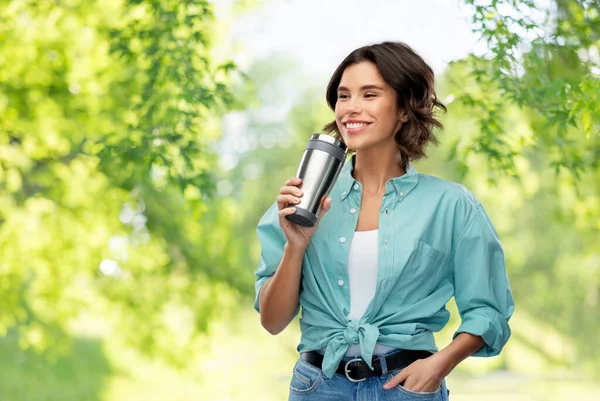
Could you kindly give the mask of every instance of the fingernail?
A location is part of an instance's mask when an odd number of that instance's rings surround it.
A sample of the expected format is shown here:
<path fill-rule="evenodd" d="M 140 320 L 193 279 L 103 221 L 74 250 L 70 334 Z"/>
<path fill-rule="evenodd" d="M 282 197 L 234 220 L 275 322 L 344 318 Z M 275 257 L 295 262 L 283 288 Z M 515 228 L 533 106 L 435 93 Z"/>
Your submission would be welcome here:
<path fill-rule="evenodd" d="M 386 383 L 382 386 L 386 389 L 389 389 L 390 388 L 390 384 L 388 383 Z"/>

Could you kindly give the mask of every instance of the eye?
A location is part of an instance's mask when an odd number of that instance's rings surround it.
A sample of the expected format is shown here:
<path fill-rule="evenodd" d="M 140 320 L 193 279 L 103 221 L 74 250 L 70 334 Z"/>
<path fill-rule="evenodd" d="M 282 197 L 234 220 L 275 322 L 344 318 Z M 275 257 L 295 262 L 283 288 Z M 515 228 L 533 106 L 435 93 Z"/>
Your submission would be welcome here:
<path fill-rule="evenodd" d="M 338 97 L 338 99 L 345 99 L 349 98 L 349 95 L 345 94 L 339 94 Z"/>
<path fill-rule="evenodd" d="M 373 93 L 367 93 L 366 92 L 365 97 L 368 98 L 376 97 L 377 95 Z"/>

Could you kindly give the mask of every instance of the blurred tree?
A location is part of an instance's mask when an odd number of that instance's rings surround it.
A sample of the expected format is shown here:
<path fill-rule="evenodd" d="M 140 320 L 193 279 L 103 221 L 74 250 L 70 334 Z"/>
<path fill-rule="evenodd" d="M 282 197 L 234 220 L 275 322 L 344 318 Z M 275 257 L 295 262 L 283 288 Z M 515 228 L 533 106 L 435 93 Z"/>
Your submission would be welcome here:
<path fill-rule="evenodd" d="M 471 55 L 468 60 L 472 74 L 479 86 L 487 89 L 478 95 L 466 90 L 458 94 L 458 100 L 468 105 L 479 117 L 479 133 L 469 142 L 458 142 L 454 145 L 465 162 L 469 154 L 478 152 L 488 155 L 491 167 L 515 175 L 514 158 L 523 146 L 538 147 L 552 156 L 550 162 L 557 172 L 561 171 L 578 178 L 589 169 L 597 170 L 600 151 L 598 140 L 600 133 L 600 2 L 592 0 L 557 0 L 541 4 L 533 0 L 498 0 L 488 1 L 464 0 L 473 10 L 474 30 L 487 45 L 489 51 L 481 56 Z M 534 137 L 526 138 L 511 136 L 511 128 L 501 117 L 502 111 L 508 103 L 531 111 L 531 118 L 537 121 L 538 128 Z M 492 91 L 497 91 L 497 96 L 487 96 Z"/>
<path fill-rule="evenodd" d="M 600 305 L 597 301 L 600 283 L 598 250 L 600 245 L 597 229 L 597 195 L 587 191 L 594 188 L 593 175 L 583 174 L 578 181 L 579 185 L 586 188 L 585 197 L 578 198 L 573 185 L 573 176 L 564 174 L 557 175 L 551 164 L 552 156 L 540 148 L 526 145 L 538 134 L 539 126 L 532 117 L 532 111 L 509 103 L 496 114 L 510 129 L 507 138 L 524 138 L 514 157 L 514 171 L 519 179 L 501 173 L 490 165 L 487 154 L 474 152 L 465 161 L 451 144 L 472 141 L 480 132 L 479 114 L 473 112 L 471 104 L 460 101 L 459 94 L 467 89 L 475 96 L 497 97 L 498 93 L 479 86 L 473 76 L 468 62 L 453 64 L 438 81 L 441 96 L 448 99 L 448 113 L 443 117 L 445 126 L 440 148 L 430 150 L 429 157 L 421 163 L 420 170 L 465 184 L 480 198 L 496 227 L 504 247 L 509 275 L 517 306 L 516 319 L 525 319 L 528 326 L 518 327 L 538 327 L 527 332 L 515 330 L 511 344 L 516 344 L 548 367 L 565 367 L 579 368 L 585 360 L 591 369 L 600 372 L 596 352 L 588 349 L 597 345 L 598 320 L 591 317 L 600 314 Z M 512 359 L 510 353 L 503 353 L 502 357 L 509 366 Z M 461 168 L 464 164 L 468 165 L 467 172 Z"/>
<path fill-rule="evenodd" d="M 294 175 L 306 142 L 311 133 L 319 132 L 322 125 L 318 117 L 329 111 L 317 95 L 306 95 L 310 88 L 297 89 L 297 83 L 302 81 L 297 61 L 281 55 L 257 60 L 246 70 L 248 79 L 240 82 L 233 90 L 238 110 L 227 115 L 224 119 L 220 153 L 227 160 L 231 160 L 222 175 L 220 185 L 228 190 L 222 194 L 224 201 L 237 205 L 236 218 L 231 221 L 231 229 L 235 232 L 241 244 L 246 244 L 240 251 L 240 257 L 247 273 L 244 277 L 247 283 L 254 281 L 253 271 L 259 251 L 255 233 L 258 219 L 274 201 L 285 180 Z M 248 286 L 248 295 L 254 295 L 254 286 Z M 294 111 L 298 106 L 306 111 L 301 114 Z M 300 114 L 303 126 L 299 129 Z M 290 93 L 299 95 L 294 97 Z"/>
<path fill-rule="evenodd" d="M 556 0 L 550 3 L 527 0 L 485 1 L 465 0 L 473 11 L 475 30 L 488 45 L 489 52 L 481 56 L 472 55 L 455 63 L 447 73 L 447 93 L 454 102 L 450 105 L 449 114 L 460 120 L 461 134 L 454 137 L 449 157 L 470 182 L 486 180 L 497 185 L 488 191 L 491 206 L 514 218 L 507 220 L 504 232 L 512 265 L 511 276 L 515 292 L 520 295 L 518 304 L 531 315 L 560 330 L 576 347 L 576 351 L 556 359 L 556 343 L 552 348 L 537 338 L 526 339 L 552 362 L 573 363 L 578 360 L 600 373 L 600 344 L 598 320 L 600 313 L 600 51 L 600 2 L 584 0 Z M 521 179 L 511 184 L 503 180 L 506 173 Z"/>
<path fill-rule="evenodd" d="M 219 117 L 231 105 L 230 77 L 236 66 L 226 60 L 220 60 L 214 55 L 215 27 L 212 4 L 206 0 L 95 2 L 73 0 L 64 2 L 12 1 L 0 3 L 0 335 L 15 327 L 22 347 L 56 351 L 66 345 L 68 322 L 85 312 L 101 312 L 115 318 L 113 337 L 130 342 L 149 352 L 158 351 L 175 361 L 184 360 L 209 321 L 230 300 L 239 284 L 235 252 L 226 252 L 235 235 L 226 229 L 232 212 L 213 199 L 216 156 L 207 147 L 220 134 Z"/>

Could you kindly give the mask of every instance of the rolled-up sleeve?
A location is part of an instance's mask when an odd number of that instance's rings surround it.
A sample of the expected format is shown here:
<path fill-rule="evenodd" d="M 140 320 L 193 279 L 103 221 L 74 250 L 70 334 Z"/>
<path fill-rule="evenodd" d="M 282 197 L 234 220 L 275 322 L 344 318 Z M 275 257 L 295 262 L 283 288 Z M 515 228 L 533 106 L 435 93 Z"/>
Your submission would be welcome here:
<path fill-rule="evenodd" d="M 461 323 L 454 337 L 460 333 L 465 332 L 483 337 L 485 345 L 473 355 L 486 357 L 498 355 L 510 337 L 511 332 L 508 322 L 514 311 L 514 303 L 505 267 L 504 253 L 496 231 L 483 207 L 479 204 L 472 211 L 457 243 L 453 256 L 455 296 L 456 302 L 461 319 Z"/>
<path fill-rule="evenodd" d="M 259 307 L 259 297 L 260 291 L 267 280 L 274 275 L 282 259 L 286 241 L 284 233 L 279 224 L 277 204 L 275 202 L 265 213 L 260 220 L 256 230 L 261 249 L 260 259 L 257 270 L 255 272 L 256 277 L 255 286 L 255 300 L 254 307 L 257 312 L 260 312 Z"/>

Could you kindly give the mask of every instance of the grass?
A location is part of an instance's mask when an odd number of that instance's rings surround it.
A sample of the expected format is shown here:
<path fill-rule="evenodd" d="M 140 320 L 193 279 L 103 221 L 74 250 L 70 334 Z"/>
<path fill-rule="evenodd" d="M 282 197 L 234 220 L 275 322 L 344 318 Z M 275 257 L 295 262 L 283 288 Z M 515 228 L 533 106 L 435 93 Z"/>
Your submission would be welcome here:
<path fill-rule="evenodd" d="M 44 357 L 32 351 L 22 350 L 18 347 L 15 333 L 11 333 L 5 337 L 0 339 L 0 401 L 102 401 L 102 392 L 113 372 L 110 363 L 105 354 L 100 340 L 92 338 L 76 338 L 72 346 L 72 353 L 53 362 L 49 361 Z"/>

